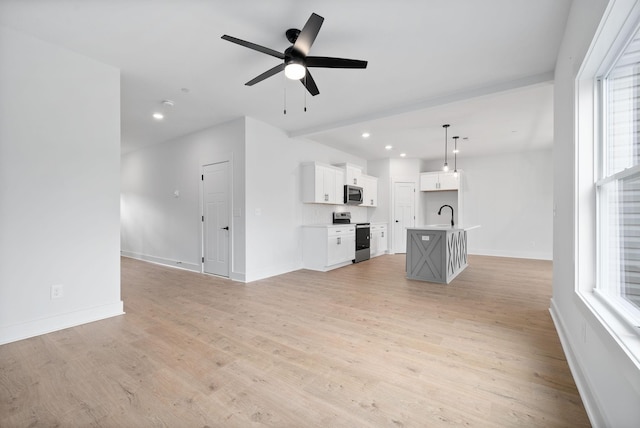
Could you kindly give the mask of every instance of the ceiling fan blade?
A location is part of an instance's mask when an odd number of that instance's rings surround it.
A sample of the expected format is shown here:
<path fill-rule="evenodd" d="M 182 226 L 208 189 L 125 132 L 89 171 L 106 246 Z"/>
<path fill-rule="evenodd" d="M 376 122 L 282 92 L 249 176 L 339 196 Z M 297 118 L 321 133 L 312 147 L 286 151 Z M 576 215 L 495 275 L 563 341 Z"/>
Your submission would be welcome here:
<path fill-rule="evenodd" d="M 301 81 L 301 82 L 306 88 L 311 95 L 314 96 L 319 94 L 319 91 L 314 79 L 313 78 L 308 70 L 306 70 L 306 76 L 299 80 Z"/>
<path fill-rule="evenodd" d="M 299 34 L 293 46 L 293 49 L 301 53 L 305 56 L 309 53 L 311 47 L 314 42 L 323 23 L 324 18 L 314 13 L 312 13 L 310 17 Z"/>
<path fill-rule="evenodd" d="M 276 74 L 281 71 L 285 69 L 285 65 L 286 64 L 282 63 L 270 69 L 251 80 L 244 85 L 248 86 L 251 86 L 263 80 Z"/>
<path fill-rule="evenodd" d="M 248 48 L 270 55 L 280 59 L 284 59 L 284 54 L 269 48 L 246 41 L 227 35 L 223 35 L 221 38 L 230 42 L 235 43 Z"/>
<path fill-rule="evenodd" d="M 305 61 L 307 67 L 337 68 L 346 68 L 363 69 L 367 67 L 368 62 L 360 60 L 349 59 L 330 57 L 326 57 L 308 56 Z"/>

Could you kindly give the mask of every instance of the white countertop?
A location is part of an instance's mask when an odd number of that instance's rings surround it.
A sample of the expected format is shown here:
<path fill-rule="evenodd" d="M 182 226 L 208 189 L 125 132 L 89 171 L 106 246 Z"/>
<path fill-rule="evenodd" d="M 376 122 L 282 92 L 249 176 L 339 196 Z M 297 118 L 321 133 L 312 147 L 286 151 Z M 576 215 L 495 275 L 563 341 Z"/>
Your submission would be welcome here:
<path fill-rule="evenodd" d="M 346 223 L 338 224 L 328 223 L 326 224 L 317 224 L 303 225 L 303 227 L 316 228 L 320 228 L 339 227 L 347 227 L 351 226 L 355 227 L 357 223 Z"/>
<path fill-rule="evenodd" d="M 321 228 L 334 227 L 356 226 L 359 223 L 353 222 L 351 223 L 339 223 L 335 224 L 331 223 L 317 224 L 311 224 L 303 225 L 303 227 Z M 373 222 L 369 224 L 372 226 L 377 225 L 375 226 L 384 225 L 388 225 L 388 223 L 386 222 Z"/>
<path fill-rule="evenodd" d="M 450 230 L 463 230 L 467 231 L 481 227 L 480 225 L 472 225 L 468 226 L 464 225 L 456 225 L 453 227 L 449 224 L 433 224 L 429 225 L 424 225 L 411 227 L 407 227 L 407 230 L 444 230 L 442 231 Z"/>

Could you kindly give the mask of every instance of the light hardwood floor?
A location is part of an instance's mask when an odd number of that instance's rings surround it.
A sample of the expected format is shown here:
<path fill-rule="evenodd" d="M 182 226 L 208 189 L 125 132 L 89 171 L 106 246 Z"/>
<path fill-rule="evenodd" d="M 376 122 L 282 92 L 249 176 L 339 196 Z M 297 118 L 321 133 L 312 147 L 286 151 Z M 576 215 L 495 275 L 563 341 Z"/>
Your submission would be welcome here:
<path fill-rule="evenodd" d="M 551 262 L 475 256 L 470 257 L 470 266 L 448 286 L 405 279 L 404 255 L 389 255 L 325 273 L 304 270 L 245 284 L 122 258 L 122 292 L 126 315 L 0 346 L 0 427 L 133 427 L 156 426 L 179 427 L 420 427 L 455 426 L 496 427 L 589 427 L 589 423 L 548 312 L 551 294 Z"/>

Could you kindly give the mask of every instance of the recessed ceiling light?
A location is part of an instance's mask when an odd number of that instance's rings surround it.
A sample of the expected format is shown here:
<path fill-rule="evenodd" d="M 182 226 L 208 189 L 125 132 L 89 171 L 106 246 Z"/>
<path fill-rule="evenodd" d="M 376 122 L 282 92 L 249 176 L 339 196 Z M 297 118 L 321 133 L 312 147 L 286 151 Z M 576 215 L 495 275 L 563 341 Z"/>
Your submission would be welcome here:
<path fill-rule="evenodd" d="M 386 150 L 390 150 L 394 147 L 391 145 L 386 145 L 385 148 Z"/>
<path fill-rule="evenodd" d="M 363 132 L 362 135 L 363 138 L 368 138 L 370 137 L 370 133 L 368 132 Z"/>
<path fill-rule="evenodd" d="M 157 120 L 161 120 L 165 117 L 164 116 L 163 114 L 159 112 L 155 112 L 154 114 L 153 112 L 153 118 Z"/>
<path fill-rule="evenodd" d="M 401 152 L 400 157 L 406 157 L 406 153 L 402 153 Z"/>

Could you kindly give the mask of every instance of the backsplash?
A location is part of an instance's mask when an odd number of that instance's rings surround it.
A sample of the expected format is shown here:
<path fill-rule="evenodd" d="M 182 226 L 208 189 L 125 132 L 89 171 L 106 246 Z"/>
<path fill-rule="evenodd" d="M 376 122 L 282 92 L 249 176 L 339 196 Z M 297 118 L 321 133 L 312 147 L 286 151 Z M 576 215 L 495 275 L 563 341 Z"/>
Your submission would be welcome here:
<path fill-rule="evenodd" d="M 351 212 L 351 223 L 368 222 L 367 213 L 367 207 L 333 205 L 313 204 L 303 204 L 303 225 L 322 224 L 328 224 L 332 223 L 332 216 L 333 212 L 342 212 L 346 211 Z"/>

